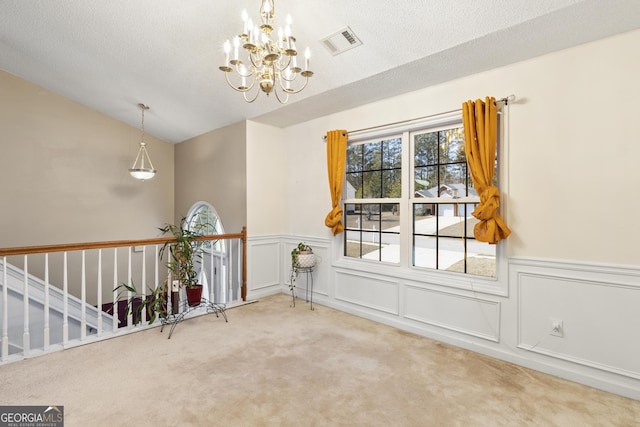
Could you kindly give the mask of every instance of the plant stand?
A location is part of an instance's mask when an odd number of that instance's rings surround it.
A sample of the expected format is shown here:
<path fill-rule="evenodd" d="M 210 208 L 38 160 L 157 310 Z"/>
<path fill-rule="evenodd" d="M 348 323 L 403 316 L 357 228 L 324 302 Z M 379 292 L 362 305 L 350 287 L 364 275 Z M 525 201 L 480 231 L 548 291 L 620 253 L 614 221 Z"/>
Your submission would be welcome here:
<path fill-rule="evenodd" d="M 305 297 L 305 301 L 310 303 L 310 309 L 314 311 L 313 304 L 313 275 L 314 267 L 296 267 L 296 274 L 304 273 L 306 276 Z M 295 298 L 294 287 L 291 287 L 292 298 L 293 302 L 293 307 L 295 307 Z"/>
<path fill-rule="evenodd" d="M 199 305 L 192 306 L 188 304 L 186 299 L 180 303 L 181 307 L 179 314 L 172 314 L 167 316 L 161 320 L 162 324 L 160 331 L 163 332 L 164 326 L 171 323 L 171 328 L 169 332 L 168 339 L 170 339 L 172 334 L 178 323 L 185 319 L 185 316 L 189 313 L 202 308 L 206 309 L 206 314 L 215 313 L 217 318 L 221 314 L 227 323 L 228 321 L 226 314 L 226 305 L 211 302 L 205 299 L 202 299 Z"/>

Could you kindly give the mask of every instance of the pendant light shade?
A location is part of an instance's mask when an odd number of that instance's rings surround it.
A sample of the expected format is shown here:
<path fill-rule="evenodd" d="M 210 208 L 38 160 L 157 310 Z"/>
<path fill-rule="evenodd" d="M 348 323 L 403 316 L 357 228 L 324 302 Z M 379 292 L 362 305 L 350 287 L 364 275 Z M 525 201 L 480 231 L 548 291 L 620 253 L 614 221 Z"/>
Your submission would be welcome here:
<path fill-rule="evenodd" d="M 153 178 L 156 172 L 150 159 L 146 148 L 146 144 L 144 141 L 144 112 L 150 108 L 146 105 L 141 103 L 137 105 L 142 110 L 141 131 L 141 138 L 140 147 L 135 160 L 132 166 L 129 170 L 131 176 L 139 180 L 144 181 Z"/>

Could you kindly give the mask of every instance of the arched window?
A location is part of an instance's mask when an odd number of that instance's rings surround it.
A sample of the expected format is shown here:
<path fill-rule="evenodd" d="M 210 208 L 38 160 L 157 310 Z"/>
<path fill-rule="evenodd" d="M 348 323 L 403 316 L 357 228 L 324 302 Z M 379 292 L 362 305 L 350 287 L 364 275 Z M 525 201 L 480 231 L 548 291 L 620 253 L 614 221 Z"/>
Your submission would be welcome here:
<path fill-rule="evenodd" d="M 187 215 L 187 225 L 191 231 L 197 231 L 203 234 L 225 234 L 222 223 L 218 215 L 213 206 L 206 202 L 201 201 L 194 204 L 189 211 Z M 220 241 L 213 242 L 213 248 L 211 240 L 205 244 L 205 249 L 214 251 L 225 252 L 225 245 Z"/>
<path fill-rule="evenodd" d="M 215 303 L 228 303 L 230 298 L 228 281 L 230 277 L 229 270 L 229 256 L 227 252 L 231 243 L 225 240 L 215 240 L 205 242 L 202 255 L 198 261 L 198 282 L 203 285 L 203 297 Z M 186 217 L 186 226 L 192 231 L 208 235 L 225 234 L 221 220 L 213 206 L 206 202 L 201 201 L 193 204 Z"/>

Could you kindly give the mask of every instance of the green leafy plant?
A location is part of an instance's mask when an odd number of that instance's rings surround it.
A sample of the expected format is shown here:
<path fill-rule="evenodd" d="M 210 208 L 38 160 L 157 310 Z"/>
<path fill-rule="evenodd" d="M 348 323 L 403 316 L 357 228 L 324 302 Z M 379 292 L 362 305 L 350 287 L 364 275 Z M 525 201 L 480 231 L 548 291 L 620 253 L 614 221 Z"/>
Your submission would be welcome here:
<path fill-rule="evenodd" d="M 163 319 L 167 316 L 167 296 L 166 287 L 160 286 L 154 289 L 148 286 L 149 293 L 145 295 L 140 294 L 133 283 L 130 285 L 123 283 L 115 288 L 113 292 L 118 292 L 117 299 L 119 301 L 123 299 L 127 301 L 124 315 L 124 319 L 118 319 L 124 323 L 131 312 L 133 324 L 136 325 L 142 322 L 144 311 L 148 320 L 148 324 L 151 324 L 159 317 Z M 122 299 L 124 293 L 128 296 Z M 116 312 L 117 304 L 114 308 L 114 312 Z"/>
<path fill-rule="evenodd" d="M 197 272 L 195 267 L 202 257 L 202 248 L 205 243 L 203 240 L 196 239 L 204 235 L 201 231 L 206 230 L 206 224 L 196 223 L 195 230 L 190 230 L 185 217 L 183 217 L 178 225 L 168 224 L 158 229 L 164 234 L 162 235 L 171 235 L 175 240 L 164 244 L 158 253 L 161 260 L 168 248 L 168 257 L 167 266 L 171 272 L 173 280 L 179 280 L 180 285 L 188 288 L 196 286 L 198 281 Z"/>

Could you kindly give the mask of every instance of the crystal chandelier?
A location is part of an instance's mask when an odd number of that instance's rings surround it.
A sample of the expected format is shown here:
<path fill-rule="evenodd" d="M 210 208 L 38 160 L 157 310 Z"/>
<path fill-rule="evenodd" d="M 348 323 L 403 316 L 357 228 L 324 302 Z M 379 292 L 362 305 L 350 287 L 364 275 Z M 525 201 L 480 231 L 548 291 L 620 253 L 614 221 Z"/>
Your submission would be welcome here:
<path fill-rule="evenodd" d="M 150 108 L 146 105 L 141 103 L 137 105 L 142 110 L 141 129 L 141 138 L 140 147 L 136 158 L 132 166 L 129 170 L 131 176 L 139 180 L 144 181 L 153 178 L 156 172 L 150 159 L 146 148 L 146 144 L 144 141 L 144 112 Z"/>
<path fill-rule="evenodd" d="M 260 11 L 261 26 L 255 25 L 248 16 L 246 10 L 241 13 L 244 26 L 242 34 L 234 37 L 231 41 L 227 40 L 224 44 L 225 64 L 218 68 L 224 72 L 228 85 L 238 92 L 242 92 L 245 100 L 250 103 L 256 100 L 261 90 L 267 95 L 273 92 L 279 102 L 283 104 L 287 102 L 290 94 L 298 93 L 306 87 L 309 79 L 314 73 L 309 70 L 310 51 L 308 47 L 305 52 L 304 70 L 298 66 L 297 61 L 296 39 L 291 35 L 291 16 L 287 15 L 287 23 L 283 31 L 281 26 L 277 33 L 277 38 L 271 38 L 274 28 L 274 0 L 262 0 Z M 231 83 L 229 75 L 234 75 L 233 79 L 240 82 L 239 85 Z M 305 81 L 299 86 L 303 77 Z M 297 88 L 292 87 L 297 84 Z"/>

